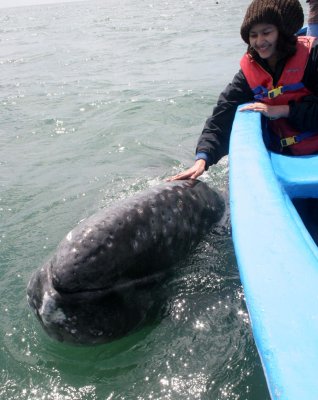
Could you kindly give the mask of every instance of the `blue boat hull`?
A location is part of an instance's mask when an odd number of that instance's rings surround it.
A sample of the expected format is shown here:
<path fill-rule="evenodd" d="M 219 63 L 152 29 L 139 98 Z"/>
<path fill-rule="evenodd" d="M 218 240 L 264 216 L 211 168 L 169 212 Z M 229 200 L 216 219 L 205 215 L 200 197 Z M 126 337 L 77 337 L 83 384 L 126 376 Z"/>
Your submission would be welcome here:
<path fill-rule="evenodd" d="M 318 197 L 318 156 L 290 157 L 272 153 L 265 148 L 262 137 L 260 113 L 238 111 L 232 129 L 229 160 L 230 166 L 230 200 L 233 241 L 255 341 L 260 356 L 272 399 L 287 400 L 318 400 L 318 249 L 316 244 L 301 218 L 294 204 L 303 203 L 302 199 Z"/>

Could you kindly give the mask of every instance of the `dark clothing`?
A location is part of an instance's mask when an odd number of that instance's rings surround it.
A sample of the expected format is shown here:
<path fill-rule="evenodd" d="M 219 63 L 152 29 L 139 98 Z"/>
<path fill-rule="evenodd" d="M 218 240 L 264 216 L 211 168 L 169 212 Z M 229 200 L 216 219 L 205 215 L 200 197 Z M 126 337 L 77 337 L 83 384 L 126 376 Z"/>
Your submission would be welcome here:
<path fill-rule="evenodd" d="M 309 4 L 308 24 L 317 24 L 318 22 L 318 0 L 307 0 L 307 1 Z"/>
<path fill-rule="evenodd" d="M 211 117 L 207 119 L 196 148 L 197 158 L 202 158 L 206 160 L 207 169 L 211 165 L 216 163 L 224 156 L 228 154 L 230 137 L 232 126 L 236 111 L 238 106 L 245 103 L 254 101 L 254 95 L 246 80 L 246 79 L 241 69 L 234 77 L 232 83 L 230 83 L 220 95 L 216 106 Z M 296 128 L 302 131 L 318 131 L 318 45 L 316 44 L 311 50 L 309 58 L 302 81 L 306 88 L 307 88 L 315 95 L 306 96 L 300 103 L 290 102 L 289 122 Z M 272 75 L 275 86 L 286 64 L 286 59 L 279 61 L 274 73 L 269 67 L 266 61 L 259 58 L 257 62 Z"/>

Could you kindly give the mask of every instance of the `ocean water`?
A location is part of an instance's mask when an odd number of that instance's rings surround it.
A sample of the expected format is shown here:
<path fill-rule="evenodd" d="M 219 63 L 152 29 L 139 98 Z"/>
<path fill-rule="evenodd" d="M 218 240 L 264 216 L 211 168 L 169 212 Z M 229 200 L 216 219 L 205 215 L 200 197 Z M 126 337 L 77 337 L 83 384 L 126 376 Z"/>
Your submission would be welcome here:
<path fill-rule="evenodd" d="M 197 138 L 217 99 L 219 93 L 239 67 L 239 59 L 245 48 L 238 33 L 248 0 L 166 0 L 100 0 L 16 8 L 0 8 L 0 113 L 0 297 L 0 400 L 74 400 L 155 399 L 268 400 L 269 396 L 259 358 L 254 343 L 230 235 L 211 233 L 185 261 L 172 268 L 173 273 L 161 289 L 166 295 L 165 313 L 159 320 L 116 342 L 96 347 L 75 347 L 55 342 L 45 335 L 26 302 L 26 287 L 31 274 L 51 255 L 59 242 L 80 220 L 115 202 L 156 184 L 192 164 Z M 210 185 L 225 190 L 228 182 L 228 162 L 226 157 L 201 177 Z"/>

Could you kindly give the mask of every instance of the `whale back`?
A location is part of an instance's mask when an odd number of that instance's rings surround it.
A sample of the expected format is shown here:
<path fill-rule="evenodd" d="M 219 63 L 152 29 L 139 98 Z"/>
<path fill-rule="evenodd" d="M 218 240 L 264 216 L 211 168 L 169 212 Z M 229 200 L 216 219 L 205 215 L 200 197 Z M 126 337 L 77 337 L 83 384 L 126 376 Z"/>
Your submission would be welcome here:
<path fill-rule="evenodd" d="M 220 220 L 224 211 L 223 200 L 217 192 L 201 181 L 193 180 L 186 180 L 162 184 L 127 199 L 118 202 L 111 207 L 102 210 L 83 221 L 65 236 L 59 245 L 51 263 L 53 285 L 55 289 L 61 292 L 79 292 L 85 290 L 111 289 L 145 277 L 163 269 L 167 264 L 171 264 L 195 247 L 202 236 L 208 231 L 212 224 Z"/>

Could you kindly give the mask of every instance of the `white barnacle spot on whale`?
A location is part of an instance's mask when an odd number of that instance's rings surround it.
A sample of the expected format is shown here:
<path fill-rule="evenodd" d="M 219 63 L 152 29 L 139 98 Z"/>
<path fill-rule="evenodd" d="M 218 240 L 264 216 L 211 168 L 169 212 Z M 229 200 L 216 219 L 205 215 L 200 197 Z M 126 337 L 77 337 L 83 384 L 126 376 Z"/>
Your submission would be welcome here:
<path fill-rule="evenodd" d="M 85 232 L 84 230 L 83 236 L 86 238 L 92 231 L 92 228 L 88 228 Z"/>
<path fill-rule="evenodd" d="M 72 240 L 72 231 L 71 231 L 67 234 L 66 238 L 69 242 L 70 241 Z"/>
<path fill-rule="evenodd" d="M 143 215 L 144 214 L 144 210 L 142 208 L 138 207 L 137 210 L 137 211 L 139 215 Z"/>
<path fill-rule="evenodd" d="M 41 317 L 44 324 L 45 325 L 50 325 L 53 323 L 62 324 L 66 319 L 66 317 L 64 313 L 61 309 L 56 307 L 56 301 L 50 296 L 48 292 L 45 292 L 43 298 L 41 308 L 39 309 L 39 313 Z"/>
<path fill-rule="evenodd" d="M 173 214 L 179 214 L 179 210 L 178 207 L 172 207 L 172 210 Z"/>
<path fill-rule="evenodd" d="M 169 246 L 170 246 L 173 240 L 174 239 L 170 236 L 168 237 L 167 237 L 166 241 L 166 245 Z"/>
<path fill-rule="evenodd" d="M 185 232 L 189 231 L 190 227 L 190 226 L 187 220 L 183 220 L 183 224 L 181 225 L 183 225 L 183 229 Z"/>
<path fill-rule="evenodd" d="M 113 242 L 109 236 L 106 240 L 106 244 L 108 248 L 112 247 L 113 246 Z"/>
<path fill-rule="evenodd" d="M 101 336 L 105 333 L 101 330 L 95 329 L 89 329 L 89 333 L 93 336 L 97 337 L 100 336 Z"/>
<path fill-rule="evenodd" d="M 132 240 L 132 242 L 131 243 L 134 250 L 137 250 L 139 246 L 139 244 L 137 240 Z"/>
<path fill-rule="evenodd" d="M 150 204 L 150 208 L 151 212 L 153 215 L 157 215 L 158 213 L 158 209 L 155 203 L 151 203 L 153 204 Z"/>
<path fill-rule="evenodd" d="M 184 206 L 183 200 L 182 199 L 178 199 L 177 204 L 177 208 L 181 211 L 183 210 Z"/>

